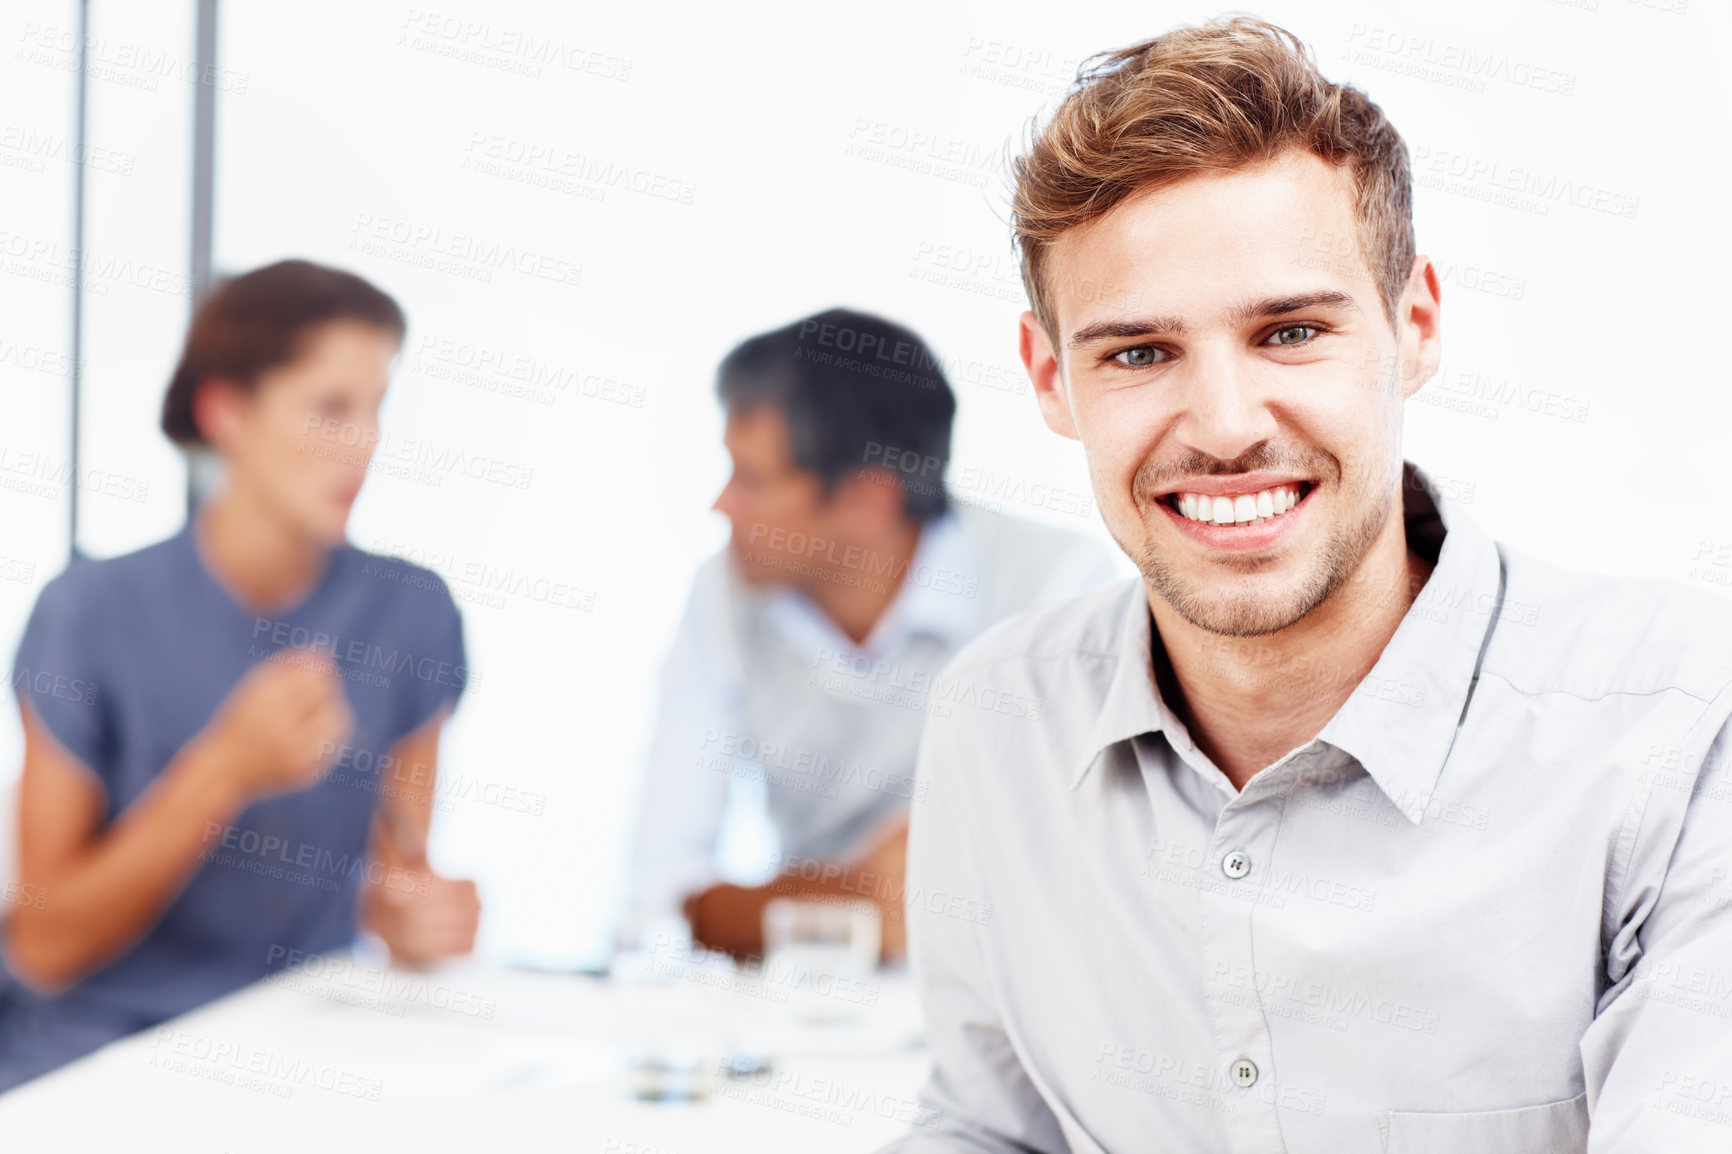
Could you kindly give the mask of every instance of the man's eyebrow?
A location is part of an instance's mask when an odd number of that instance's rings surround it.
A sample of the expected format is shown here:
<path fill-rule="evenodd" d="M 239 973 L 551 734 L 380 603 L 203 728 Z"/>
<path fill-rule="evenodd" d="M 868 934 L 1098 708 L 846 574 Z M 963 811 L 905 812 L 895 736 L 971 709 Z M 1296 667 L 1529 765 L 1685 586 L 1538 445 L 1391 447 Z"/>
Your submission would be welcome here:
<path fill-rule="evenodd" d="M 1239 306 L 1229 312 L 1229 319 L 1236 324 L 1243 324 L 1260 319 L 1273 318 L 1304 309 L 1316 307 L 1333 307 L 1357 311 L 1359 307 L 1352 295 L 1336 290 L 1318 290 L 1311 292 L 1282 297 L 1267 298 Z"/>
<path fill-rule="evenodd" d="M 1333 307 L 1358 311 L 1359 307 L 1352 295 L 1336 290 L 1320 290 L 1288 296 L 1265 298 L 1237 306 L 1228 312 L 1229 321 L 1238 326 L 1258 320 L 1277 317 L 1311 307 Z M 1186 335 L 1189 328 L 1181 318 L 1166 316 L 1153 316 L 1144 318 L 1098 322 L 1084 327 L 1073 334 L 1068 343 L 1073 350 L 1103 340 Z"/>
<path fill-rule="evenodd" d="M 1188 330 L 1184 322 L 1176 317 L 1157 316 L 1132 320 L 1098 322 L 1084 327 L 1073 334 L 1068 343 L 1074 349 L 1108 339 L 1165 336 L 1184 336 Z"/>

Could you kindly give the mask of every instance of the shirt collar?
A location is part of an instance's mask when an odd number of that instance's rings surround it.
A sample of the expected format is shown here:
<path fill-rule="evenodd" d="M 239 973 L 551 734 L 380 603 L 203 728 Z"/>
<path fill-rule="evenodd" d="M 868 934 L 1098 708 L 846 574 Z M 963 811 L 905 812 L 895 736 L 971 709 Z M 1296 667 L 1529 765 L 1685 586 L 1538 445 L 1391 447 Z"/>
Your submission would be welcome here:
<path fill-rule="evenodd" d="M 954 649 L 976 635 L 984 625 L 984 610 L 981 603 L 982 563 L 978 542 L 954 513 L 946 513 L 924 525 L 914 554 L 901 576 L 901 587 L 863 644 L 850 641 L 808 597 L 792 589 L 780 588 L 764 593 L 764 610 L 771 625 L 791 644 L 804 654 L 820 651 L 879 653 L 895 650 L 916 634 L 929 634 Z M 957 591 L 959 587 L 972 591 L 972 596 Z"/>
<path fill-rule="evenodd" d="M 1504 570 L 1495 542 L 1415 464 L 1404 461 L 1402 495 L 1409 547 L 1435 559 L 1435 568 L 1372 669 L 1320 733 L 1318 740 L 1340 749 L 1357 760 L 1410 822 L 1421 820 L 1463 715 L 1492 622 L 1502 609 Z M 1134 582 L 1130 592 L 1116 667 L 1072 784 L 1080 783 L 1106 747 L 1148 732 L 1162 732 L 1176 745 L 1189 740 L 1161 696 L 1153 676 L 1150 615 L 1142 582 Z"/>
<path fill-rule="evenodd" d="M 1125 602 L 1119 610 L 1123 624 L 1118 633 L 1118 646 L 1112 675 L 1072 782 L 1074 789 L 1088 774 L 1104 749 L 1147 732 L 1163 732 L 1177 744 L 1182 731 L 1161 695 L 1154 677 L 1152 662 L 1152 621 L 1147 600 L 1147 590 L 1141 578 L 1127 584 Z"/>

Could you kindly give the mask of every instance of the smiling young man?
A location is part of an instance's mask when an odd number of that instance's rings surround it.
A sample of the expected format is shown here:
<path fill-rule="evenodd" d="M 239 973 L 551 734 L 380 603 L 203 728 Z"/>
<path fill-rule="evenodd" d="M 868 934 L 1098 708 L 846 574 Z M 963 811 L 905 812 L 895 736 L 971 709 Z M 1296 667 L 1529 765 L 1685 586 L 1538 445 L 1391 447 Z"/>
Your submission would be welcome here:
<path fill-rule="evenodd" d="M 1414 246 L 1405 144 L 1364 93 L 1325 80 L 1298 39 L 1271 24 L 1245 18 L 1186 28 L 1096 60 L 1016 162 L 1015 223 L 1032 310 L 1022 318 L 1021 347 L 1046 423 L 1084 446 L 1101 515 L 1142 578 L 998 626 L 963 651 L 948 670 L 1042 702 L 1038 722 L 973 713 L 929 720 L 917 770 L 930 795 L 910 827 L 909 886 L 993 909 L 991 921 L 951 916 L 944 903 L 909 907 L 911 950 L 936 1060 L 918 1125 L 896 1150 L 1530 1153 L 1732 1149 L 1732 780 L 1728 780 L 1732 606 L 1676 583 L 1571 574 L 1494 541 L 1402 453 L 1403 404 L 1435 371 L 1441 356 L 1439 277 Z"/>

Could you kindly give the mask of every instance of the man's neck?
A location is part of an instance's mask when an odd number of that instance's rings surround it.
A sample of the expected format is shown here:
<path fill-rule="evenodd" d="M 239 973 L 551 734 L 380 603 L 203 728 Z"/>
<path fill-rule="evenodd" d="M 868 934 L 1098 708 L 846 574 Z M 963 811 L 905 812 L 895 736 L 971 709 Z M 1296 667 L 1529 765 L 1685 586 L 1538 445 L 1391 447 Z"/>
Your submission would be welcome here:
<path fill-rule="evenodd" d="M 1155 660 L 1162 696 L 1187 725 L 1193 739 L 1239 790 L 1259 771 L 1317 736 L 1374 666 L 1430 574 L 1433 564 L 1407 550 L 1399 521 L 1395 527 L 1399 552 L 1379 548 L 1378 554 L 1395 553 L 1387 562 L 1371 555 L 1352 578 L 1302 620 L 1276 634 L 1235 638 L 1206 632 L 1182 619 L 1152 590 L 1148 595 L 1160 645 L 1164 645 L 1170 668 Z"/>
<path fill-rule="evenodd" d="M 919 522 L 900 522 L 872 538 L 853 541 L 839 555 L 859 562 L 826 567 L 822 576 L 807 581 L 802 590 L 832 623 L 855 644 L 861 644 L 869 637 L 902 588 L 921 539 L 923 524 Z"/>

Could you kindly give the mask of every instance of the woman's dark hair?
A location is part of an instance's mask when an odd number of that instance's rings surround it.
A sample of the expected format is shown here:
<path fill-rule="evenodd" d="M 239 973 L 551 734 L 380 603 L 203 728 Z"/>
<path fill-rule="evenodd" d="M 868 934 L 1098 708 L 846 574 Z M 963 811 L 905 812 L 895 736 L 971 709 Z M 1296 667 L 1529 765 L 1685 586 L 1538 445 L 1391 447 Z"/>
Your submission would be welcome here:
<path fill-rule="evenodd" d="M 303 260 L 284 260 L 223 281 L 198 308 L 164 400 L 161 427 L 168 438 L 184 446 L 207 445 L 194 417 L 194 393 L 201 380 L 217 376 L 250 390 L 265 371 L 291 363 L 300 355 L 310 330 L 324 323 L 341 320 L 359 321 L 393 333 L 400 342 L 406 330 L 406 318 L 395 300 L 358 275 Z"/>

